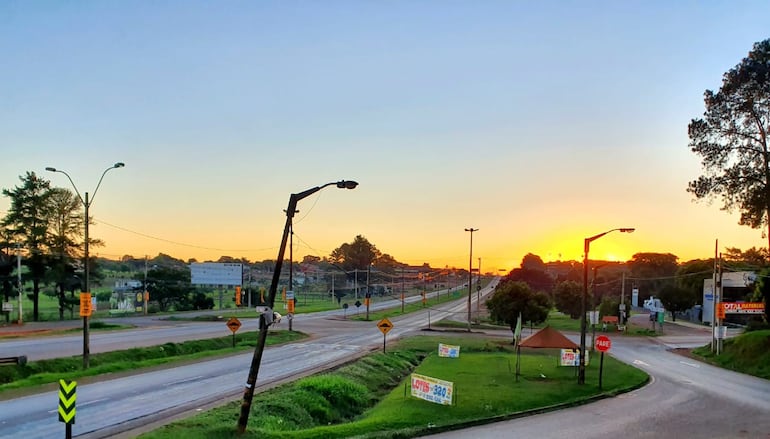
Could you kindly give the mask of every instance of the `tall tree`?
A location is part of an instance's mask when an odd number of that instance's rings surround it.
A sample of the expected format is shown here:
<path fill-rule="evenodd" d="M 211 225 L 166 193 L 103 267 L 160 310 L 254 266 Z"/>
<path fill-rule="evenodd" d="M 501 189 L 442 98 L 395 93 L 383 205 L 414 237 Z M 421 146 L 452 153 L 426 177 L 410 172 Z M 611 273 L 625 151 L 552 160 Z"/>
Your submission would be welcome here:
<path fill-rule="evenodd" d="M 706 260 L 694 260 L 688 261 L 680 265 L 676 273 L 676 279 L 675 284 L 677 288 L 687 291 L 693 297 L 697 299 L 702 298 L 703 294 L 704 279 L 713 279 L 714 265 L 714 258 Z"/>
<path fill-rule="evenodd" d="M 688 127 L 690 141 L 689 146 L 694 153 L 700 156 L 704 174 L 689 183 L 688 190 L 697 199 L 721 198 L 724 210 L 738 209 L 740 216 L 739 224 L 759 228 L 766 225 L 770 229 L 769 213 L 770 209 L 770 152 L 768 148 L 768 133 L 770 129 L 770 39 L 756 42 L 746 58 L 723 75 L 722 85 L 717 93 L 706 89 L 704 96 L 706 110 L 702 118 L 692 120 Z M 765 233 L 770 242 L 770 233 Z"/>
<path fill-rule="evenodd" d="M 581 314 L 583 289 L 582 285 L 575 281 L 568 280 L 559 283 L 555 286 L 553 294 L 556 309 L 574 319 L 580 318 Z"/>
<path fill-rule="evenodd" d="M 670 253 L 636 253 L 628 263 L 633 278 L 635 282 L 639 287 L 639 301 L 646 299 L 650 296 L 658 296 L 663 286 L 674 283 L 674 279 L 678 268 L 678 257 Z"/>
<path fill-rule="evenodd" d="M 59 317 L 63 321 L 65 308 L 71 310 L 74 305 L 80 301 L 74 295 L 75 290 L 80 287 L 81 280 L 76 274 L 77 258 L 81 256 L 81 243 L 84 232 L 84 224 L 83 215 L 80 211 L 82 205 L 78 197 L 71 190 L 60 188 L 52 188 L 48 200 L 50 204 L 50 256 L 48 277 L 55 285 L 56 293 L 59 303 Z M 70 298 L 65 294 L 70 291 Z"/>
<path fill-rule="evenodd" d="M 671 313 L 673 322 L 676 320 L 676 313 L 684 311 L 694 306 L 698 300 L 698 296 L 694 294 L 691 290 L 681 288 L 673 284 L 669 284 L 664 286 L 660 292 L 660 299 L 665 309 Z"/>
<path fill-rule="evenodd" d="M 534 291 L 549 292 L 553 289 L 554 280 L 546 271 L 547 268 L 540 257 L 531 253 L 529 253 L 523 257 L 520 267 L 512 270 L 505 278 L 508 281 L 521 281 L 527 283 Z"/>
<path fill-rule="evenodd" d="M 544 322 L 547 318 L 551 305 L 549 297 L 543 293 L 533 291 L 526 283 L 517 281 L 507 281 L 499 284 L 495 290 L 491 298 L 485 302 L 490 312 L 490 317 L 497 322 L 507 324 L 515 336 L 515 327 L 520 313 L 523 321 L 538 324 Z"/>
<path fill-rule="evenodd" d="M 345 243 L 331 252 L 330 258 L 331 262 L 338 264 L 346 271 L 366 269 L 371 264 L 375 262 L 381 255 L 380 251 L 364 237 L 361 235 L 357 235 L 352 243 Z"/>
<path fill-rule="evenodd" d="M 185 268 L 180 269 L 175 267 L 163 266 L 154 266 L 148 271 L 147 278 L 147 290 L 150 295 L 150 299 L 158 303 L 160 311 L 166 311 L 173 307 L 184 310 L 192 308 L 192 300 L 190 294 L 192 290 L 190 270 Z M 137 280 L 143 280 L 144 273 L 135 275 Z"/>
<path fill-rule="evenodd" d="M 10 198 L 11 203 L 9 211 L 0 224 L 7 229 L 12 239 L 23 244 L 28 253 L 25 263 L 28 267 L 33 284 L 32 300 L 33 304 L 33 321 L 39 321 L 39 303 L 40 283 L 44 280 L 47 264 L 48 240 L 48 232 L 50 213 L 50 204 L 48 200 L 50 193 L 50 182 L 37 176 L 34 172 L 27 172 L 24 176 L 20 176 L 21 185 L 9 190 L 3 188 L 3 195 Z"/>

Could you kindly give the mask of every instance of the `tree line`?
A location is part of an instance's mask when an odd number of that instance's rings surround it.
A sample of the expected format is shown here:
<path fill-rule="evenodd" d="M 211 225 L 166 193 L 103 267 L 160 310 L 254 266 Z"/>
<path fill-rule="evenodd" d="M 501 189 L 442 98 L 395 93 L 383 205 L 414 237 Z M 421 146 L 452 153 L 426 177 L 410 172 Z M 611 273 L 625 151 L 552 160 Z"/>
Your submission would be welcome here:
<path fill-rule="evenodd" d="M 170 310 L 212 308 L 214 303 L 190 284 L 189 264 L 198 260 L 190 259 L 186 262 L 161 253 L 151 259 L 125 255 L 118 262 L 89 255 L 89 260 L 85 263 L 83 249 L 85 222 L 83 205 L 78 195 L 65 188 L 53 187 L 49 181 L 30 171 L 19 177 L 20 184 L 10 189 L 3 189 L 2 194 L 10 200 L 10 209 L 0 221 L 0 294 L 5 302 L 10 302 L 18 295 L 17 280 L 21 275 L 23 285 L 31 283 L 32 287 L 26 294 L 33 304 L 31 317 L 35 322 L 40 320 L 39 303 L 42 287 L 48 287 L 58 301 L 59 318 L 64 320 L 66 311 L 71 317 L 80 300 L 78 292 L 87 290 L 84 281 L 84 264 L 88 263 L 92 286 L 101 284 L 106 270 L 140 281 L 142 286 L 138 291 L 147 290 L 161 311 Z M 380 250 L 363 236 L 357 235 L 351 243 L 344 243 L 325 257 L 308 255 L 302 259 L 303 266 L 311 265 L 326 271 L 337 271 L 351 281 L 363 272 L 371 272 L 371 283 L 383 282 L 401 270 L 412 268 Z M 275 266 L 275 260 L 252 262 L 247 259 L 222 256 L 216 262 L 241 262 L 256 274 L 271 272 Z M 102 241 L 90 235 L 88 244 L 91 248 L 104 245 Z M 16 252 L 23 254 L 21 274 L 17 270 Z M 431 270 L 427 262 L 421 269 Z M 93 224 L 92 216 L 88 221 Z"/>
<path fill-rule="evenodd" d="M 626 263 L 588 260 L 588 310 L 597 309 L 601 316 L 619 316 L 619 305 L 624 294 L 624 303 L 630 306 L 632 290 L 638 291 L 638 304 L 653 296 L 659 299 L 675 321 L 678 313 L 684 312 L 702 301 L 704 280 L 712 278 L 715 266 L 714 259 L 698 259 L 680 263 L 677 256 L 669 253 L 637 253 Z M 513 270 L 504 277 L 487 303 L 492 320 L 509 325 L 513 331 L 520 313 L 524 323 L 539 324 L 545 322 L 551 309 L 555 309 L 574 319 L 580 318 L 583 292 L 583 263 L 575 261 L 544 262 L 538 255 L 528 253 L 522 260 L 520 267 Z M 742 301 L 764 301 L 767 305 L 770 294 L 770 267 L 765 249 L 751 248 L 745 251 L 735 248 L 729 248 L 721 255 L 723 268 L 728 271 L 752 271 L 758 274 Z"/>

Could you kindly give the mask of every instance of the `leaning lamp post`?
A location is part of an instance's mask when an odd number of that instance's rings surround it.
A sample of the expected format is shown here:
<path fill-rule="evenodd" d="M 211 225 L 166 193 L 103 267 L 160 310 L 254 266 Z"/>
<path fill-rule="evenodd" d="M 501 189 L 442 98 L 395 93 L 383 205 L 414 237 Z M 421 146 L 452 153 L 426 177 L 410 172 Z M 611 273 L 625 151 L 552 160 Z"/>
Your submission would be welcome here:
<path fill-rule="evenodd" d="M 341 180 L 337 182 L 332 182 L 306 190 L 302 192 L 290 195 L 286 215 L 286 221 L 269 291 L 267 301 L 267 312 L 261 314 L 259 321 L 259 333 L 244 392 L 238 424 L 238 433 L 243 434 L 246 429 L 250 413 L 253 396 L 269 327 L 272 322 L 272 313 L 287 242 L 293 218 L 298 202 L 326 187 L 334 185 L 342 189 L 353 189 L 359 184 L 354 181 Z"/>
<path fill-rule="evenodd" d="M 51 167 L 45 167 L 46 171 L 62 173 L 67 177 L 84 207 L 84 287 L 85 291 L 81 294 L 81 301 L 84 297 L 89 299 L 90 292 L 89 241 L 89 209 L 106 173 L 112 169 L 120 168 L 126 165 L 121 162 L 117 162 L 112 166 L 104 170 L 90 199 L 88 191 L 84 193 L 85 197 L 82 197 L 72 179 L 67 172 Z M 90 349 L 89 342 L 89 312 L 85 315 L 81 314 L 83 317 L 83 368 L 88 370 Z"/>
<path fill-rule="evenodd" d="M 588 289 L 588 263 L 590 243 L 595 240 L 600 238 L 609 233 L 615 231 L 619 231 L 623 233 L 632 233 L 636 228 L 615 228 L 588 238 L 585 238 L 584 243 L 583 279 L 583 292 L 581 300 L 581 322 L 580 345 L 578 380 L 578 384 L 585 384 L 585 369 L 586 335 L 587 326 L 586 317 L 586 313 Z"/>

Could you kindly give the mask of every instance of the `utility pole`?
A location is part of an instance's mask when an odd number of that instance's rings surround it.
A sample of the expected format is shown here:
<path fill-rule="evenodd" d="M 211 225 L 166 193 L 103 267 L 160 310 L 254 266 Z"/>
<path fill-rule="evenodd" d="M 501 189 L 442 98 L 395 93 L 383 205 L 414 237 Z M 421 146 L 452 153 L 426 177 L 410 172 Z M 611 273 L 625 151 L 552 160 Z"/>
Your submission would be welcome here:
<path fill-rule="evenodd" d="M 405 271 L 403 267 L 402 268 L 402 278 L 401 299 L 401 310 L 402 314 L 404 313 L 405 301 Z"/>
<path fill-rule="evenodd" d="M 21 325 L 23 324 L 23 310 L 22 306 L 23 300 L 23 287 L 21 271 L 21 248 L 20 243 L 17 243 L 17 267 L 18 289 L 18 324 Z"/>
<path fill-rule="evenodd" d="M 718 240 L 716 240 L 715 243 L 714 266 L 713 270 L 712 295 L 712 316 L 711 320 L 712 332 L 712 336 L 711 351 L 716 353 L 717 349 L 717 329 L 716 320 L 717 298 L 717 285 L 718 277 L 717 279 L 718 265 Z"/>
<path fill-rule="evenodd" d="M 148 315 L 148 299 L 149 299 L 148 295 L 149 295 L 147 287 L 148 265 L 148 257 L 146 254 L 145 258 L 144 281 L 143 287 L 144 287 L 143 297 L 144 303 L 144 315 Z"/>
<path fill-rule="evenodd" d="M 480 305 L 480 300 L 481 278 L 481 259 L 479 256 L 478 261 L 478 266 L 477 287 L 477 322 L 479 321 Z"/>
<path fill-rule="evenodd" d="M 469 276 L 468 289 L 467 312 L 467 318 L 468 332 L 471 332 L 471 318 L 472 296 L 472 267 L 473 233 L 479 229 L 469 228 L 465 228 L 465 231 L 470 232 L 470 243 L 469 266 Z"/>
<path fill-rule="evenodd" d="M 370 306 L 370 300 L 371 296 L 370 289 L 370 282 L 371 262 L 367 267 L 367 278 L 365 298 L 366 306 L 366 318 L 367 322 L 369 320 Z"/>

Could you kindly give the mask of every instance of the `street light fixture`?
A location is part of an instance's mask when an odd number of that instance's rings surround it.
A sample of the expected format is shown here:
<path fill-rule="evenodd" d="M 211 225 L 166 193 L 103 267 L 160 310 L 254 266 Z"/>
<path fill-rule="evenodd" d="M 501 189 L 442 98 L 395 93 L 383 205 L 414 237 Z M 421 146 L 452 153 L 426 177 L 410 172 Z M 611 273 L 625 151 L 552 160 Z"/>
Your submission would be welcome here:
<path fill-rule="evenodd" d="M 51 167 L 45 167 L 46 171 L 61 173 L 67 177 L 84 207 L 84 271 L 85 275 L 84 283 L 85 291 L 81 293 L 81 297 L 87 297 L 90 293 L 89 240 L 89 209 L 106 173 L 112 169 L 120 168 L 126 165 L 122 162 L 118 162 L 104 170 L 93 192 L 93 196 L 89 200 L 89 192 L 84 192 L 85 197 L 82 197 L 72 179 L 67 172 Z M 88 370 L 90 349 L 89 342 L 89 330 L 88 315 L 83 316 L 83 368 Z"/>
<path fill-rule="evenodd" d="M 272 313 L 287 242 L 292 223 L 292 219 L 299 201 L 313 194 L 326 187 L 334 185 L 342 189 L 354 189 L 359 183 L 347 180 L 336 181 L 312 188 L 299 193 L 290 195 L 287 209 L 285 211 L 287 217 L 267 299 L 267 313 Z M 268 318 L 264 313 L 260 315 L 259 324 L 260 331 L 250 367 L 238 421 L 238 434 L 243 434 L 246 430 L 258 374 L 267 336 L 268 327 L 272 320 L 272 314 Z"/>
<path fill-rule="evenodd" d="M 588 290 L 588 263 L 590 244 L 593 241 L 602 237 L 610 232 L 617 231 L 624 233 L 631 233 L 635 231 L 635 228 L 616 228 L 584 239 L 583 283 L 583 292 L 581 302 L 581 322 L 580 345 L 579 365 L 578 376 L 578 384 L 585 384 L 585 359 L 586 345 L 585 347 L 587 325 L 586 318 L 586 306 Z"/>
<path fill-rule="evenodd" d="M 465 228 L 464 230 L 470 233 L 470 244 L 469 267 L 469 276 L 468 289 L 467 312 L 467 316 L 468 332 L 471 332 L 471 314 L 472 280 L 472 262 L 473 236 L 473 232 L 480 230 L 476 229 L 472 228 Z"/>

